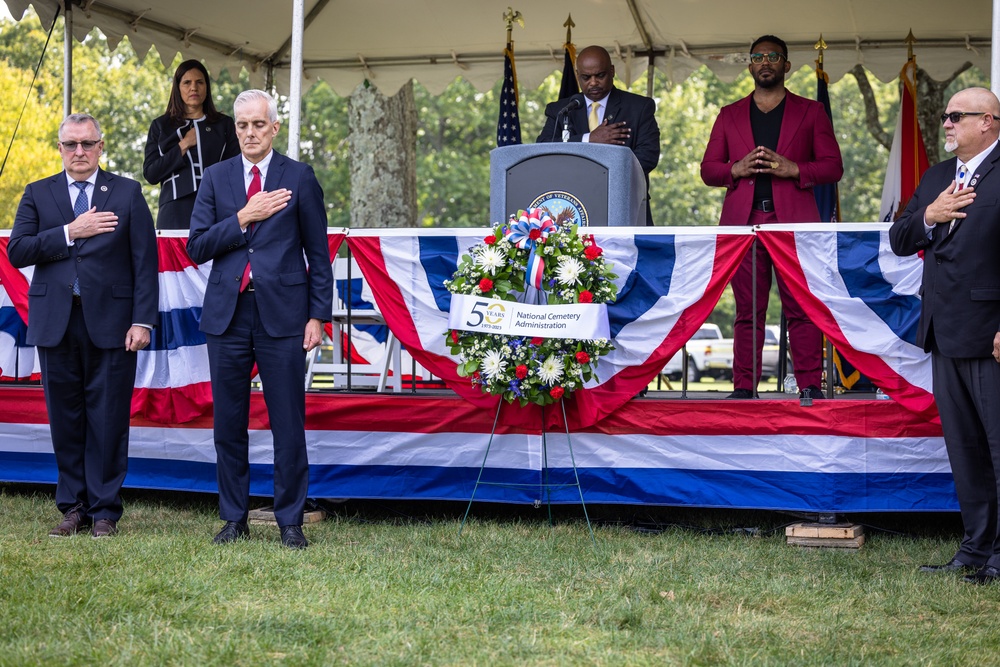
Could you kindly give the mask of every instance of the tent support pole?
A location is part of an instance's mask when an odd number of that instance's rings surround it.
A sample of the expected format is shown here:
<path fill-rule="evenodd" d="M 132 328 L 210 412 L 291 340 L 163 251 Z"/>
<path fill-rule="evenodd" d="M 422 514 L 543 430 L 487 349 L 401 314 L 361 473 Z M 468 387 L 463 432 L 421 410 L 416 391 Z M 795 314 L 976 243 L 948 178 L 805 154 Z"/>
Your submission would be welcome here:
<path fill-rule="evenodd" d="M 291 64 L 289 98 L 290 111 L 289 118 L 289 132 L 288 155 L 293 159 L 298 160 L 299 156 L 301 125 L 301 106 L 303 62 L 304 0 L 294 0 L 293 5 Z"/>
<path fill-rule="evenodd" d="M 64 116 L 71 115 L 73 106 L 72 99 L 73 93 L 72 88 L 73 82 L 72 69 L 73 61 L 73 10 L 71 0 L 66 0 L 65 4 L 64 23 L 64 94 L 63 98 Z"/>

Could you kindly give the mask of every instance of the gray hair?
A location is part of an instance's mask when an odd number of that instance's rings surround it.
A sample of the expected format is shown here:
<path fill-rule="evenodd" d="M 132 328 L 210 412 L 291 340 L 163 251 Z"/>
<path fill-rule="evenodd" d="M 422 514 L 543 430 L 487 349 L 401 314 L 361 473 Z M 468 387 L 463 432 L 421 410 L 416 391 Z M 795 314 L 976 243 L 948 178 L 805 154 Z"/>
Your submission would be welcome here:
<path fill-rule="evenodd" d="M 61 141 L 63 128 L 68 124 L 75 124 L 92 123 L 98 134 L 98 140 L 103 140 L 103 134 L 99 122 L 91 115 L 84 113 L 75 113 L 67 116 L 64 119 L 61 123 L 58 130 L 58 136 Z"/>
<path fill-rule="evenodd" d="M 244 104 L 255 101 L 265 101 L 268 108 L 268 120 L 273 123 L 278 120 L 277 105 L 273 97 L 263 90 L 255 89 L 250 89 L 240 93 L 234 102 L 233 108 L 234 110 L 234 116 L 238 114 L 238 108 Z"/>

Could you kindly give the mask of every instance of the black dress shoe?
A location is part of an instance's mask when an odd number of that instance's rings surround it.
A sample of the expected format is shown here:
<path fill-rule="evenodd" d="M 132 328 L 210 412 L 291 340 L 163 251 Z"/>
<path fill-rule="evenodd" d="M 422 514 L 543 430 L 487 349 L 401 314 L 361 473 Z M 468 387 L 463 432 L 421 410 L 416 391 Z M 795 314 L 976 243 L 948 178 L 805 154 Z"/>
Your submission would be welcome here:
<path fill-rule="evenodd" d="M 249 539 L 250 533 L 246 522 L 227 521 L 222 529 L 213 539 L 213 543 L 218 544 L 226 544 L 234 542 L 240 539 Z"/>
<path fill-rule="evenodd" d="M 729 399 L 752 399 L 757 398 L 755 394 L 752 390 L 748 389 L 744 389 L 736 388 L 731 394 L 726 397 Z"/>
<path fill-rule="evenodd" d="M 985 585 L 1000 581 L 1000 568 L 988 565 L 985 565 L 973 574 L 967 575 L 962 579 L 966 582 L 975 584 Z"/>
<path fill-rule="evenodd" d="M 281 541 L 284 546 L 293 549 L 304 549 L 309 545 L 303 533 L 301 526 L 285 526 L 281 528 Z"/>
<path fill-rule="evenodd" d="M 970 572 L 975 572 L 980 567 L 975 565 L 971 565 L 963 562 L 956 558 L 954 558 L 947 563 L 939 565 L 923 565 L 919 567 L 919 571 L 926 572 L 953 572 L 957 571 Z"/>

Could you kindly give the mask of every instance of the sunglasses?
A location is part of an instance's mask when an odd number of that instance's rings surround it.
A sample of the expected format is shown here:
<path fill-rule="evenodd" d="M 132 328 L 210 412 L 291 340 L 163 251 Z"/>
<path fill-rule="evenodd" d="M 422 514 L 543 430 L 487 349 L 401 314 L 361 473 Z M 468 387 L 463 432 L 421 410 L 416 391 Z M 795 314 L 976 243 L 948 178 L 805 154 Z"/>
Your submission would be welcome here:
<path fill-rule="evenodd" d="M 760 53 L 754 53 L 750 54 L 750 61 L 754 64 L 759 64 L 763 63 L 765 59 L 770 63 L 777 63 L 782 59 L 787 57 L 782 54 L 775 52 L 771 52 L 766 54 Z"/>
<path fill-rule="evenodd" d="M 65 141 L 59 142 L 64 149 L 70 152 L 75 152 L 78 146 L 82 147 L 85 152 L 88 152 L 94 149 L 100 141 L 84 140 L 86 141 Z"/>
<path fill-rule="evenodd" d="M 964 116 L 974 116 L 991 115 L 996 120 L 1000 120 L 997 116 L 993 116 L 986 112 L 951 112 L 942 114 L 940 118 L 942 125 L 949 120 L 954 124 L 959 123 Z"/>

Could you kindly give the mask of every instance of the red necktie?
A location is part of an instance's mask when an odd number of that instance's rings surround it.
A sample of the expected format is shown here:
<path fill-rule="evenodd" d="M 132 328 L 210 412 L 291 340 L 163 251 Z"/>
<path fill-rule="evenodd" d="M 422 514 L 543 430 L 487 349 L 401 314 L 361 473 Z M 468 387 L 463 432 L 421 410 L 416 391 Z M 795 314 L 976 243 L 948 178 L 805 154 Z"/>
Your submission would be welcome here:
<path fill-rule="evenodd" d="M 247 190 L 247 200 L 249 201 L 252 196 L 260 192 L 262 187 L 259 167 L 255 165 L 251 168 L 252 178 L 250 184 Z M 243 274 L 240 285 L 240 292 L 244 292 L 249 283 L 251 268 L 249 260 Z M 255 223 L 251 223 L 249 236 L 252 236 Z"/>

